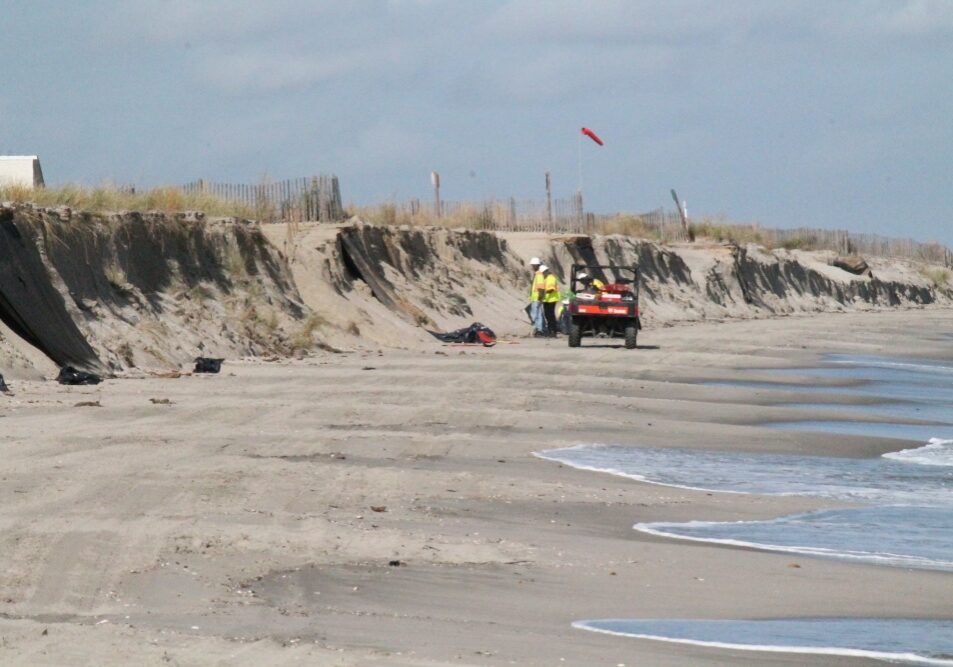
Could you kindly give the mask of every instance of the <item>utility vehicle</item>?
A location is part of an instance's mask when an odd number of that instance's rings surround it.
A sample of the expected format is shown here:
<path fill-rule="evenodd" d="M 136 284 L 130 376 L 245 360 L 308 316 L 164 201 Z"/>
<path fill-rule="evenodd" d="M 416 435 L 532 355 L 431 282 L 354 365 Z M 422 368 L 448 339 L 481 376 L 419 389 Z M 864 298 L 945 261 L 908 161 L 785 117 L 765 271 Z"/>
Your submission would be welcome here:
<path fill-rule="evenodd" d="M 579 347 L 583 337 L 623 337 L 627 349 L 637 348 L 637 336 L 641 326 L 639 314 L 639 274 L 637 265 L 628 266 L 572 264 L 570 271 L 569 287 L 573 295 L 567 306 L 569 319 L 568 334 L 569 347 Z M 591 284 L 587 287 L 579 278 L 582 273 L 605 284 L 601 289 L 592 288 Z"/>

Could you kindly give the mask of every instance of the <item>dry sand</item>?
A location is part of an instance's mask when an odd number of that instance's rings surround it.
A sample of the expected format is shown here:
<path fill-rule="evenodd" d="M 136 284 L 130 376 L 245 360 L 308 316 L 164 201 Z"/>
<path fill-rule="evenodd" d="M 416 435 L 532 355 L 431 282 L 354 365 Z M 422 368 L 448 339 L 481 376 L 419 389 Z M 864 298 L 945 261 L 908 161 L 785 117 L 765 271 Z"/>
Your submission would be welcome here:
<path fill-rule="evenodd" d="M 432 346 L 415 350 L 320 355 L 297 361 L 228 361 L 219 376 L 111 380 L 98 387 L 70 388 L 27 379 L 13 383 L 14 396 L 0 395 L 0 663 L 7 665 L 241 664 L 254 665 L 875 665 L 859 659 L 723 651 L 597 635 L 570 628 L 575 619 L 616 617 L 953 616 L 953 578 L 948 574 L 877 567 L 653 538 L 630 529 L 636 521 L 766 517 L 817 506 L 811 499 L 722 495 L 660 487 L 573 469 L 531 456 L 540 449 L 594 442 L 870 455 L 898 447 L 895 441 L 779 432 L 751 425 L 763 419 L 804 417 L 803 412 L 769 405 L 767 392 L 686 384 L 696 378 L 751 378 L 759 368 L 809 363 L 826 351 L 950 356 L 953 311 L 916 310 L 884 313 L 824 315 L 646 329 L 635 352 L 608 345 L 569 350 L 563 341 L 520 339 L 491 349 Z"/>

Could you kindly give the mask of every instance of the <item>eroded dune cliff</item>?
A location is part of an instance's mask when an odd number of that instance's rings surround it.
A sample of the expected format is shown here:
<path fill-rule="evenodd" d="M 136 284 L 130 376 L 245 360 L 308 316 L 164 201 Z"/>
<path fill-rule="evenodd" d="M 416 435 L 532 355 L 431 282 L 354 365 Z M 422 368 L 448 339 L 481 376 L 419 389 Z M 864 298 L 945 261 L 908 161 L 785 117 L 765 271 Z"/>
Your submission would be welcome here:
<path fill-rule="evenodd" d="M 529 332 L 524 309 L 529 287 L 528 258 L 538 256 L 553 267 L 564 286 L 571 263 L 639 264 L 643 318 L 646 327 L 686 321 L 762 317 L 785 314 L 951 304 L 951 290 L 928 279 L 923 266 L 908 261 L 867 258 L 872 271 L 859 276 L 833 266 L 833 254 L 701 242 L 668 246 L 623 236 L 578 236 L 373 226 L 354 220 L 347 224 L 265 225 L 232 219 L 207 220 L 200 214 L 170 215 L 129 213 L 102 215 L 27 206 L 0 207 L 0 371 L 37 374 L 66 364 L 100 372 L 181 367 L 196 356 L 285 355 L 314 348 L 409 347 L 434 344 L 428 330 L 450 330 L 480 320 L 505 337 Z"/>
<path fill-rule="evenodd" d="M 43 352 L 52 362 L 104 373 L 130 367 L 175 367 L 202 353 L 230 356 L 290 351 L 291 341 L 307 316 L 281 254 L 266 241 L 257 225 L 231 220 L 205 221 L 199 216 L 170 216 L 133 213 L 98 215 L 20 206 L 0 208 L 0 317 L 9 330 L 2 344 L 9 350 L 28 344 Z"/>

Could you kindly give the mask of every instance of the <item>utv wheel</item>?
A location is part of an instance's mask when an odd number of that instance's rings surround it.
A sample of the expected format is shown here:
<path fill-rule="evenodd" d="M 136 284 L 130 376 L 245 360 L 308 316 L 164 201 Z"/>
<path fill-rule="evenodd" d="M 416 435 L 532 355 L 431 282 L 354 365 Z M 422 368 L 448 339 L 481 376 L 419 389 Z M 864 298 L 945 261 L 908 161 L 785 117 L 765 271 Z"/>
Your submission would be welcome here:
<path fill-rule="evenodd" d="M 637 346 L 637 335 L 638 331 L 637 326 L 633 323 L 625 327 L 625 349 L 635 349 Z"/>
<path fill-rule="evenodd" d="M 569 328 L 568 339 L 568 343 L 569 347 L 579 347 L 581 343 L 582 333 L 581 326 L 576 323 L 571 323 Z"/>

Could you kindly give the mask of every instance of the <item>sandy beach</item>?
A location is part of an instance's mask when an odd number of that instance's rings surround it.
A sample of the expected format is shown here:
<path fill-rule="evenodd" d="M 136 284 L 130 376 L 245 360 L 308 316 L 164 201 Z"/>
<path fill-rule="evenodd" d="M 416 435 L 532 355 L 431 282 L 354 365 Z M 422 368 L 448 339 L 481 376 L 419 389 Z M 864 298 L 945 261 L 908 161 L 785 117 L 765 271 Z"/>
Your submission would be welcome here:
<path fill-rule="evenodd" d="M 868 664 L 862 659 L 725 651 L 598 635 L 571 628 L 572 621 L 587 618 L 754 618 L 796 616 L 947 617 L 953 614 L 953 579 L 945 573 L 872 566 L 656 538 L 631 530 L 637 521 L 762 518 L 829 504 L 811 498 L 742 496 L 667 488 L 570 468 L 532 455 L 534 451 L 594 442 L 865 456 L 897 449 L 897 441 L 769 430 L 757 423 L 819 416 L 770 404 L 766 391 L 704 386 L 696 380 L 763 377 L 769 368 L 810 364 L 829 352 L 949 358 L 953 312 L 939 308 L 889 312 L 817 315 L 645 329 L 636 352 L 588 341 L 580 351 L 555 341 L 513 337 L 491 349 L 442 346 L 347 353 L 321 352 L 302 360 L 227 360 L 221 375 L 115 379 L 93 388 L 26 380 L 12 382 L 13 396 L 0 396 L 0 559 L 0 663 L 15 665 L 227 664 L 418 665 L 741 665 Z"/>

